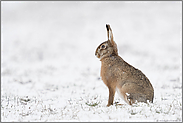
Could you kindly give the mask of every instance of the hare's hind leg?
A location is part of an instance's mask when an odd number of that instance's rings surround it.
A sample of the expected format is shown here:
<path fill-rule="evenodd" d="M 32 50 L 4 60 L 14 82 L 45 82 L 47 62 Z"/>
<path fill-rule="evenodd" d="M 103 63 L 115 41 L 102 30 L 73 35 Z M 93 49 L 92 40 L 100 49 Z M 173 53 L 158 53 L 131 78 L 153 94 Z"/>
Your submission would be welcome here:
<path fill-rule="evenodd" d="M 126 94 L 125 91 L 124 92 L 122 88 L 116 88 L 118 94 L 127 104 L 131 105 L 131 101 L 129 100 L 128 99 Z"/>
<path fill-rule="evenodd" d="M 147 102 L 147 98 L 145 93 L 144 92 L 144 88 L 140 86 L 135 83 L 126 83 L 120 88 L 119 92 L 120 90 L 120 93 L 126 102 L 130 105 L 131 105 L 137 101 L 138 102 Z"/>
<path fill-rule="evenodd" d="M 128 97 L 128 93 L 124 93 L 126 92 L 121 89 L 121 91 L 118 91 L 118 93 L 120 96 L 127 104 L 131 105 L 136 102 L 134 101 L 136 100 L 132 100 L 134 99 Z"/>

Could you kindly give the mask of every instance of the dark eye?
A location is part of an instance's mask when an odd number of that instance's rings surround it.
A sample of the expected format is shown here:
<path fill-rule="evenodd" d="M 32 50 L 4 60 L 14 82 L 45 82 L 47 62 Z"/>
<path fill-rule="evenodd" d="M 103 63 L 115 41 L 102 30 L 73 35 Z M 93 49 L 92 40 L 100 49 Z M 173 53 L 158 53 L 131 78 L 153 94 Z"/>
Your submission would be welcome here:
<path fill-rule="evenodd" d="M 105 47 L 105 45 L 102 45 L 101 48 L 104 49 Z"/>

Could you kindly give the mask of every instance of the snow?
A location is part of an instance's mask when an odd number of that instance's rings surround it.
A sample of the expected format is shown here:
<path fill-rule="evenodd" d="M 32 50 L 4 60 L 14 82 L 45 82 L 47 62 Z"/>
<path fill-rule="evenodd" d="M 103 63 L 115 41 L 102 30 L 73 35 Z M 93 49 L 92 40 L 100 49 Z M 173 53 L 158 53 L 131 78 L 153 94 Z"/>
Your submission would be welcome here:
<path fill-rule="evenodd" d="M 128 96 L 131 94 L 127 93 L 125 94 Z"/>
<path fill-rule="evenodd" d="M 108 121 L 132 121 L 182 121 L 182 38 L 182 11 L 181 2 L 175 1 L 140 2 L 110 1 L 94 2 L 90 1 L 82 2 L 75 1 L 45 2 L 37 1 L 33 2 L 27 1 L 16 2 L 10 1 L 3 1 L 1 5 L 2 14 L 1 23 L 2 24 L 1 31 L 1 87 L 1 121 L 5 122 L 48 121 Z M 149 78 L 154 88 L 155 94 L 153 103 L 138 103 L 131 106 L 124 102 L 116 92 L 114 101 L 124 105 L 113 105 L 107 108 L 108 96 L 108 89 L 100 78 L 100 69 L 101 65 L 100 61 L 95 55 L 95 51 L 99 44 L 108 39 L 105 25 L 106 23 L 110 24 L 113 31 L 115 41 L 118 47 L 119 55 L 130 64 L 139 69 Z"/>

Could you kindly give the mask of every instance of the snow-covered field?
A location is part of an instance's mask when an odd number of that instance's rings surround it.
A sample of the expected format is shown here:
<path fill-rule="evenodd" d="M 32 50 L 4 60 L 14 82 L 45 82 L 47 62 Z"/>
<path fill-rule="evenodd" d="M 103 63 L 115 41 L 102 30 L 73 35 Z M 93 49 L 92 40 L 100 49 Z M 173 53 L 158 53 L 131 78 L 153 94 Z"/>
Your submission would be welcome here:
<path fill-rule="evenodd" d="M 28 2 L 12 2 L 1 2 L 1 99 L 1 121 L 182 121 L 182 25 L 182 2 L 176 2 L 106 2 Z M 95 56 L 95 51 L 98 45 L 107 39 L 107 34 L 105 26 L 106 22 L 110 24 L 114 34 L 114 38 L 118 46 L 119 53 L 122 58 L 130 64 L 139 69 L 148 77 L 152 84 L 155 92 L 154 103 L 150 104 L 138 103 L 132 106 L 125 103 L 116 92 L 114 101 L 125 105 L 114 105 L 106 108 L 108 97 L 108 89 L 104 84 L 100 78 L 100 61 Z"/>

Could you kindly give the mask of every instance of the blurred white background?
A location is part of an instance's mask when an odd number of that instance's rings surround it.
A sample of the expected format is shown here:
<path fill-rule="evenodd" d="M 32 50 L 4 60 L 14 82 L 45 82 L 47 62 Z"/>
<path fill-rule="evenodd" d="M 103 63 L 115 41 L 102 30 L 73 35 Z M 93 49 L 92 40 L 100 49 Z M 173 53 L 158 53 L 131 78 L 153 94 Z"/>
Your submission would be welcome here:
<path fill-rule="evenodd" d="M 1 75 L 1 85 L 2 93 L 1 97 L 2 105 L 7 104 L 8 98 L 12 97 L 17 98 L 27 96 L 35 96 L 42 100 L 53 98 L 58 101 L 72 97 L 74 93 L 70 93 L 74 88 L 75 94 L 73 98 L 77 99 L 83 96 L 79 93 L 84 90 L 88 90 L 84 96 L 90 98 L 88 95 L 100 95 L 107 100 L 102 101 L 107 104 L 108 90 L 100 79 L 100 61 L 94 56 L 97 46 L 102 42 L 107 40 L 106 23 L 110 24 L 114 35 L 114 39 L 118 46 L 119 55 L 130 64 L 139 69 L 149 78 L 155 90 L 155 104 L 166 104 L 160 99 L 165 98 L 170 102 L 175 98 L 180 101 L 182 93 L 181 79 L 182 57 L 182 9 L 181 2 L 175 1 L 159 1 L 133 2 L 117 1 L 113 2 L 109 1 L 96 2 L 88 1 L 83 2 L 75 1 L 58 1 L 60 2 L 38 1 L 34 2 L 26 1 L 12 2 L 14 1 L 3 1 L 1 4 Z M 4 121 L 17 121 L 17 117 L 11 118 L 17 114 L 21 122 L 23 118 L 15 111 L 9 114 L 8 110 L 1 107 L 1 111 L 7 115 L 0 115 Z M 47 95 L 49 89 L 57 86 L 56 92 L 50 96 Z M 159 120 L 160 115 L 152 117 L 152 121 Z M 63 86 L 71 87 L 63 92 Z M 77 120 L 83 117 L 78 115 Z M 175 119 L 180 119 L 180 114 Z M 138 119 L 146 119 L 143 116 Z M 68 120 L 75 119 L 69 117 Z M 74 87 L 77 84 L 81 86 Z M 72 113 L 68 112 L 70 117 Z M 46 117 L 51 121 L 51 118 Z M 94 91 L 92 88 L 96 88 Z M 59 105 L 56 107 L 59 109 Z M 23 107 L 21 110 L 25 110 Z M 172 118 L 167 115 L 168 118 Z M 34 118 L 37 120 L 40 118 Z"/>
<path fill-rule="evenodd" d="M 161 51 L 170 51 L 177 48 L 177 52 L 180 53 L 181 33 L 181 6 L 180 2 L 127 2 L 121 1 L 123 2 L 82 2 L 74 1 L 68 2 L 64 1 L 56 2 L 29 2 L 31 1 L 14 2 L 8 1 L 10 2 L 2 2 L 2 42 L 3 56 L 4 60 L 22 62 L 26 62 L 39 61 L 57 57 L 62 57 L 63 53 L 67 54 L 69 51 L 68 57 L 72 57 L 75 53 L 72 50 L 81 51 L 80 55 L 86 59 L 88 55 L 92 57 L 96 48 L 99 44 L 107 39 L 105 25 L 108 22 L 111 26 L 114 33 L 114 37 L 119 48 L 120 54 L 124 54 L 130 48 L 136 52 L 135 50 L 146 53 L 148 49 L 152 53 L 158 50 L 161 56 Z"/>

